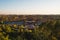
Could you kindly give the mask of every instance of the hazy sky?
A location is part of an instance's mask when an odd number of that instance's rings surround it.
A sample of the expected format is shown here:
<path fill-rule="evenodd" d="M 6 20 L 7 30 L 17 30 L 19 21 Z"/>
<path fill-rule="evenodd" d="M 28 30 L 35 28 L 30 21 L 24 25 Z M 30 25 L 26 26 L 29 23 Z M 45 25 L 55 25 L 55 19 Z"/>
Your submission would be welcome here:
<path fill-rule="evenodd" d="M 12 10 L 17 12 L 18 11 L 20 13 L 48 13 L 46 14 L 52 13 L 50 14 L 58 13 L 59 15 L 60 11 L 60 0 L 0 0 L 0 10 L 3 11 L 9 11 L 7 10 L 11 11 Z"/>

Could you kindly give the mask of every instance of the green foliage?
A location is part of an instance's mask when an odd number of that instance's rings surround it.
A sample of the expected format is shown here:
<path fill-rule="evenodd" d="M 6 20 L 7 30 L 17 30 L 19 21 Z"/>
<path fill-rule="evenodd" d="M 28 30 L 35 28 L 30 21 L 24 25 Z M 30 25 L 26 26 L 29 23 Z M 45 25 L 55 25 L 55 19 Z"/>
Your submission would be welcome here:
<path fill-rule="evenodd" d="M 27 28 L 26 29 L 24 25 L 19 25 L 19 26 L 15 24 L 12 26 L 8 24 L 1 24 L 0 29 L 0 40 L 59 40 L 60 36 L 59 37 L 60 33 L 60 30 L 59 32 L 60 28 L 60 20 L 52 20 L 50 21 L 49 19 L 48 21 L 41 24 L 42 25 L 37 25 L 36 27 L 36 24 L 33 30 L 31 30 Z"/>

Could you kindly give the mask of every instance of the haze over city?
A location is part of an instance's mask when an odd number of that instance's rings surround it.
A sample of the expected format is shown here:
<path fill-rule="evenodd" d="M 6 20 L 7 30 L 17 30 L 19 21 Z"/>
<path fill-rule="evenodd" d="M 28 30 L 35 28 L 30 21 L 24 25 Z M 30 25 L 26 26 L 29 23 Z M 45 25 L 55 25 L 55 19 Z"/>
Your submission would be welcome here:
<path fill-rule="evenodd" d="M 0 14 L 60 14 L 60 0 L 0 0 Z"/>

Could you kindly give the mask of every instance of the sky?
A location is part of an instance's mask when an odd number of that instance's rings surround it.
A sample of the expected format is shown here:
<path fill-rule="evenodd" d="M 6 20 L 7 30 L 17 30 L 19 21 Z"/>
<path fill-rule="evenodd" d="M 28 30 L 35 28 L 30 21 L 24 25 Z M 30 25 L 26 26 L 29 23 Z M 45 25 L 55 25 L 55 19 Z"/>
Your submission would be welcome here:
<path fill-rule="evenodd" d="M 0 0 L 0 13 L 15 14 L 60 14 L 60 0 Z"/>

